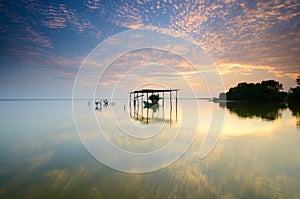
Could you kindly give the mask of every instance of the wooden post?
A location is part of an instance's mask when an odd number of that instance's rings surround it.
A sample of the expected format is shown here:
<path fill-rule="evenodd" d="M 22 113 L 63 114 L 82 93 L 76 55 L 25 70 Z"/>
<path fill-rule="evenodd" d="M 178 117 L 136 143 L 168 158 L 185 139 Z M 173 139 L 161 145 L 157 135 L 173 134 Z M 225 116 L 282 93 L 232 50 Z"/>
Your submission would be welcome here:
<path fill-rule="evenodd" d="M 171 96 L 172 92 L 171 87 L 170 89 L 170 109 L 172 109 L 172 94 Z"/>
<path fill-rule="evenodd" d="M 171 96 L 172 92 L 171 87 L 170 89 L 170 125 L 171 127 L 172 119 L 172 94 Z"/>
<path fill-rule="evenodd" d="M 176 122 L 177 120 L 177 90 L 175 91 L 176 93 Z"/>
<path fill-rule="evenodd" d="M 164 90 L 163 93 L 163 97 L 162 101 L 163 99 L 162 106 L 163 111 L 162 109 L 163 113 L 163 119 L 165 119 L 165 117 L 164 110 L 165 112 L 164 107 L 164 100 L 165 96 L 164 95 Z"/>
<path fill-rule="evenodd" d="M 163 93 L 163 101 L 162 105 L 164 108 L 164 90 Z"/>
<path fill-rule="evenodd" d="M 141 115 L 143 111 L 143 95 L 142 95 L 138 97 L 141 97 Z"/>
<path fill-rule="evenodd" d="M 146 115 L 147 119 L 146 118 L 147 122 L 148 124 L 149 116 L 149 111 L 148 102 L 149 104 L 148 99 L 148 91 L 146 96 L 147 98 L 147 117 Z"/>
<path fill-rule="evenodd" d="M 136 93 L 134 93 L 134 117 L 136 117 Z"/>
<path fill-rule="evenodd" d="M 129 98 L 130 98 L 129 102 L 129 106 L 131 106 L 131 93 L 132 95 L 131 91 L 130 94 Z"/>
<path fill-rule="evenodd" d="M 130 91 L 130 95 L 129 98 L 130 96 L 129 105 L 129 109 L 130 117 L 132 117 L 131 112 L 131 95 L 132 93 Z"/>
<path fill-rule="evenodd" d="M 147 98 L 147 104 L 148 102 L 148 91 L 146 96 Z"/>
<path fill-rule="evenodd" d="M 143 101 L 144 102 L 143 98 L 144 94 L 142 94 L 142 123 L 144 118 L 143 115 L 144 110 L 143 112 L 144 108 L 143 103 L 144 105 Z"/>

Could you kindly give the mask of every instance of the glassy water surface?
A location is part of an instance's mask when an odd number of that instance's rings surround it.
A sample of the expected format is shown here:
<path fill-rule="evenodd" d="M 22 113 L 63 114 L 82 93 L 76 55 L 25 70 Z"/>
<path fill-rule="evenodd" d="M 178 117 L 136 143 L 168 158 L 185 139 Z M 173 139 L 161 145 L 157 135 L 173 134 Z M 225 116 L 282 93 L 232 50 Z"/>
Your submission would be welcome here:
<path fill-rule="evenodd" d="M 71 101 L 0 101 L 0 108 L 0 162 L 0 198 L 300 198 L 300 143 L 299 112 L 296 106 L 285 107 L 281 105 L 233 103 L 222 104 L 201 100 L 178 100 L 178 107 L 173 106 L 171 112 L 168 103 L 163 108 L 162 104 L 156 109 L 148 109 L 140 105 L 138 110 L 124 100 L 109 101 L 108 105 L 95 105 L 93 101 L 83 100 L 78 102 L 80 105 L 81 117 L 84 127 L 79 127 L 81 141 L 74 125 Z M 105 132 L 106 138 L 116 145 L 125 150 L 135 153 L 143 153 L 159 150 L 166 145 L 170 146 L 170 156 L 177 151 L 184 150 L 183 154 L 173 163 L 157 171 L 140 174 L 134 174 L 115 170 L 99 162 L 86 148 L 82 141 L 87 141 L 97 145 L 93 141 L 97 140 L 98 132 L 91 128 L 93 121 L 88 119 L 92 114 L 95 119 L 99 131 Z M 211 152 L 203 159 L 199 158 L 199 152 L 207 133 L 217 122 L 222 122 L 223 128 L 219 135 L 217 143 Z M 111 157 L 114 161 L 124 165 L 128 164 L 120 157 Z M 167 145 L 174 140 L 173 145 Z M 168 161 L 161 158 L 161 162 Z M 180 141 L 176 139 L 179 135 Z"/>

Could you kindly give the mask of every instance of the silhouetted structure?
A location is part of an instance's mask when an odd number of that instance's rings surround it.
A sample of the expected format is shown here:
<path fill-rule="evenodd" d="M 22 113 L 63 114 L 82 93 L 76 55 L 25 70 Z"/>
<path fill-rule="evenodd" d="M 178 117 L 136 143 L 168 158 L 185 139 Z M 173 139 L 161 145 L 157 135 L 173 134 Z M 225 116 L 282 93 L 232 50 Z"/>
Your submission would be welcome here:
<path fill-rule="evenodd" d="M 173 122 L 172 117 L 173 105 L 172 98 L 172 94 L 174 91 L 175 95 L 175 112 L 176 122 L 177 120 L 177 93 L 180 89 L 140 89 L 142 90 L 137 90 L 130 93 L 129 105 L 130 111 L 130 116 L 135 119 L 142 122 L 147 124 L 151 121 L 162 122 L 167 122 L 171 124 Z M 169 103 L 169 114 L 170 114 L 169 118 L 165 118 L 165 99 L 168 99 Z M 162 115 L 160 118 L 159 113 L 159 103 L 158 103 L 161 98 L 162 113 Z M 151 118 L 149 116 L 149 109 L 152 111 Z M 146 109 L 146 113 L 144 116 L 144 109 Z M 155 118 L 155 112 L 157 116 Z M 145 100 L 144 102 L 144 98 L 145 96 Z M 158 97 L 161 96 L 163 97 Z"/>

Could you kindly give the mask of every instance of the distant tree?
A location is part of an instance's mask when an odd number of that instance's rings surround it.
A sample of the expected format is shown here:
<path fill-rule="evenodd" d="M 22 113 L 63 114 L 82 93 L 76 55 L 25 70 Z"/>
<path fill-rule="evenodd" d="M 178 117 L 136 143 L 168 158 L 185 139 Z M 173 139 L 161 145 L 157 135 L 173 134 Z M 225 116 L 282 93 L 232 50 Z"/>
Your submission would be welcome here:
<path fill-rule="evenodd" d="M 283 90 L 283 85 L 280 83 L 274 80 L 266 80 L 268 81 L 263 81 L 262 80 L 261 85 L 266 87 L 267 88 L 271 90 L 277 91 L 277 92 L 281 90 Z"/>
<path fill-rule="evenodd" d="M 226 100 L 226 93 L 223 92 L 219 94 L 219 99 L 224 100 Z"/>
<path fill-rule="evenodd" d="M 226 98 L 229 100 L 251 101 L 283 101 L 286 97 L 286 93 L 284 92 L 279 92 L 284 89 L 282 84 L 274 80 L 267 80 L 260 83 L 253 84 L 255 83 L 248 83 L 244 82 L 240 83 L 235 87 L 229 89 L 229 90 L 226 94 Z"/>
<path fill-rule="evenodd" d="M 296 82 L 298 86 L 294 88 L 290 88 L 290 90 L 288 96 L 288 102 L 291 103 L 296 103 L 294 102 L 300 103 L 300 76 L 298 76 L 298 79 L 297 77 Z"/>

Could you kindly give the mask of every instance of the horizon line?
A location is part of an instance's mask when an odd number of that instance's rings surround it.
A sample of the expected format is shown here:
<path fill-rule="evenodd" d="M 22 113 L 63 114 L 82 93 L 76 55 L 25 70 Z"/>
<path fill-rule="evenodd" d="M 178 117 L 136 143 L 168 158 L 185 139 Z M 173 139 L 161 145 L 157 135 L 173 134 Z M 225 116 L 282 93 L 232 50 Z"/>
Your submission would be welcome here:
<path fill-rule="evenodd" d="M 80 100 L 102 100 L 106 99 L 111 100 L 129 100 L 129 98 L 83 98 L 79 99 L 65 98 L 2 98 L 0 101 L 63 101 Z M 182 100 L 189 99 L 213 99 L 213 97 L 202 97 L 198 98 L 186 97 L 188 98 L 180 97 L 180 98 L 178 97 L 177 99 L 184 99 Z"/>

